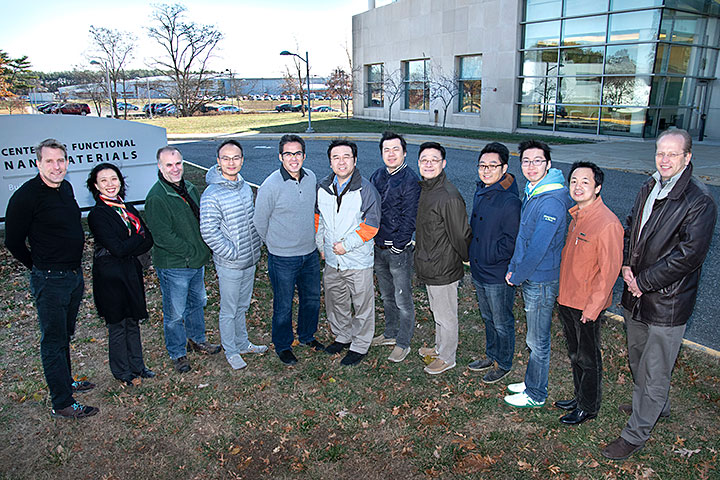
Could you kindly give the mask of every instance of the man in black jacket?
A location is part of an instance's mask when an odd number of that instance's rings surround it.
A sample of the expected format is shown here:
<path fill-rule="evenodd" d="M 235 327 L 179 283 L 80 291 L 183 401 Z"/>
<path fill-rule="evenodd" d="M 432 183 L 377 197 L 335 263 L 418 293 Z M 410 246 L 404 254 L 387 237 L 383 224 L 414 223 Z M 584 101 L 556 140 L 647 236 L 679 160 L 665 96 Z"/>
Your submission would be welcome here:
<path fill-rule="evenodd" d="M 424 371 L 434 376 L 455 367 L 458 338 L 457 292 L 459 281 L 464 275 L 463 262 L 468 260 L 468 248 L 471 237 L 465 202 L 455 186 L 447 178 L 444 171 L 446 164 L 444 147 L 434 142 L 425 142 L 420 146 L 418 163 L 421 176 L 423 177 L 416 221 L 416 248 L 414 258 L 417 278 L 426 285 L 430 307 L 436 324 L 435 346 L 419 348 L 419 356 L 434 358 Z"/>
<path fill-rule="evenodd" d="M 382 212 L 379 230 L 375 238 L 374 267 L 384 307 L 385 331 L 374 338 L 370 346 L 391 345 L 395 346 L 387 360 L 394 362 L 403 362 L 410 350 L 410 343 L 413 336 L 415 324 L 415 313 L 412 295 L 413 249 L 410 243 L 414 232 L 420 188 L 418 175 L 406 164 L 406 142 L 402 136 L 389 131 L 383 133 L 380 143 L 380 149 L 384 165 L 376 170 L 370 178 L 382 199 Z"/>
<path fill-rule="evenodd" d="M 56 140 L 47 138 L 36 147 L 38 175 L 24 183 L 12 196 L 7 206 L 5 244 L 13 256 L 31 270 L 30 287 L 34 296 L 41 333 L 40 349 L 44 373 L 50 391 L 52 405 L 51 416 L 58 418 L 81 418 L 97 414 L 100 409 L 75 402 L 73 393 L 92 389 L 95 385 L 86 381 L 74 381 L 71 374 L 69 343 L 75 332 L 76 319 L 83 294 L 84 284 L 81 263 L 84 241 L 80 210 L 69 182 L 65 180 L 68 162 L 65 146 Z M 31 248 L 26 247 L 26 238 Z"/>
<path fill-rule="evenodd" d="M 629 361 L 634 383 L 632 405 L 619 405 L 620 410 L 631 415 L 619 438 L 604 447 L 602 454 L 608 458 L 618 460 L 625 459 L 643 447 L 659 417 L 667 417 L 670 413 L 669 391 L 672 370 L 678 354 L 687 322 L 694 308 L 701 269 L 710 245 L 717 215 L 715 202 L 705 186 L 692 175 L 692 141 L 688 133 L 680 129 L 672 128 L 661 133 L 656 142 L 656 172 L 641 188 L 626 224 L 625 231 L 622 274 L 625 284 L 622 299 L 626 324 Z"/>

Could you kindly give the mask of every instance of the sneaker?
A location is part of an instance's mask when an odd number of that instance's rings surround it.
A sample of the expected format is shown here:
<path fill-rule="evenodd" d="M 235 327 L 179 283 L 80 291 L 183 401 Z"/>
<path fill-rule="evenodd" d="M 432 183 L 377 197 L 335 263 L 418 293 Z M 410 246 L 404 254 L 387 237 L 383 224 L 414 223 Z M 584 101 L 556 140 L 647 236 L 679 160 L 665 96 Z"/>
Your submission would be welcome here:
<path fill-rule="evenodd" d="M 499 368 L 501 367 L 497 367 L 487 372 L 483 377 L 482 381 L 487 384 L 492 384 L 497 382 L 509 374 L 510 370 L 506 370 Z"/>
<path fill-rule="evenodd" d="M 264 345 L 257 345 L 250 343 L 246 349 L 240 351 L 239 354 L 263 354 L 268 351 L 268 347 Z"/>
<path fill-rule="evenodd" d="M 239 370 L 244 368 L 248 365 L 247 364 L 243 359 L 240 354 L 234 354 L 226 358 L 231 367 L 235 370 Z"/>
<path fill-rule="evenodd" d="M 220 352 L 221 346 L 216 344 L 212 344 L 206 341 L 198 343 L 192 340 L 188 339 L 187 346 L 187 350 L 201 353 L 206 354 L 216 354 Z"/>
<path fill-rule="evenodd" d="M 504 400 L 507 404 L 520 408 L 533 408 L 540 407 L 544 406 L 545 402 L 537 402 L 525 393 L 524 392 L 506 396 L 505 395 Z"/>
<path fill-rule="evenodd" d="M 88 381 L 73 381 L 71 385 L 73 393 L 81 393 L 89 391 L 95 388 L 95 384 Z"/>
<path fill-rule="evenodd" d="M 298 360 L 291 349 L 286 349 L 288 350 L 283 350 L 277 353 L 280 360 L 285 364 L 289 366 L 297 364 Z"/>
<path fill-rule="evenodd" d="M 362 354 L 349 350 L 345 357 L 341 361 L 342 365 L 350 366 L 358 364 L 367 354 Z"/>
<path fill-rule="evenodd" d="M 183 356 L 173 360 L 176 371 L 180 373 L 185 373 L 190 371 L 191 367 L 188 359 L 187 356 Z"/>
<path fill-rule="evenodd" d="M 383 333 L 373 338 L 371 342 L 371 346 L 387 346 L 396 345 L 396 339 L 394 338 L 386 338 Z"/>
<path fill-rule="evenodd" d="M 51 411 L 51 415 L 53 418 L 70 419 L 76 419 L 83 418 L 95 415 L 99 412 L 99 408 L 95 407 L 83 405 L 76 402 L 71 405 L 62 409 L 57 410 L 53 409 Z"/>
<path fill-rule="evenodd" d="M 516 383 L 510 384 L 507 386 L 507 390 L 512 393 L 521 393 L 525 391 L 526 387 L 524 382 L 519 382 L 521 383 Z"/>
<path fill-rule="evenodd" d="M 325 346 L 321 343 L 315 339 L 314 339 L 310 342 L 305 344 L 306 346 L 311 347 L 316 351 L 323 351 L 325 350 Z"/>
<path fill-rule="evenodd" d="M 329 354 L 335 354 L 340 352 L 351 345 L 351 343 L 345 343 L 334 341 L 333 343 L 329 345 L 325 348 L 325 352 Z"/>
<path fill-rule="evenodd" d="M 418 349 L 418 353 L 421 358 L 430 357 L 436 358 L 439 355 L 435 346 L 431 347 L 421 347 Z"/>
<path fill-rule="evenodd" d="M 434 361 L 424 368 L 424 371 L 429 374 L 434 375 L 440 374 L 456 366 L 456 363 L 454 362 L 451 364 L 445 362 L 439 358 L 436 358 Z"/>
<path fill-rule="evenodd" d="M 472 371 L 482 371 L 488 369 L 494 365 L 494 361 L 489 358 L 485 357 L 485 358 L 473 361 L 468 365 L 468 369 Z"/>
<path fill-rule="evenodd" d="M 388 358 L 389 361 L 397 363 L 402 362 L 406 358 L 410 351 L 410 346 L 404 349 L 396 345 L 393 349 L 391 353 Z"/>

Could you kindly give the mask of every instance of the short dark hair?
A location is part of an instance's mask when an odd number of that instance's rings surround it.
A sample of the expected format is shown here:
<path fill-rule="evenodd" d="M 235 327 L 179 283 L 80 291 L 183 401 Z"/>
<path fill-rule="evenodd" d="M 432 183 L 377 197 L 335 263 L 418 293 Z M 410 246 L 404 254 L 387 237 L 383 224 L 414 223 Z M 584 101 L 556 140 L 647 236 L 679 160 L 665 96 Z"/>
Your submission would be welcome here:
<path fill-rule="evenodd" d="M 404 138 L 400 135 L 394 132 L 389 131 L 385 131 L 382 135 L 379 145 L 379 147 L 382 154 L 383 148 L 383 143 L 387 140 L 399 139 L 404 153 L 406 153 L 406 146 L 407 144 Z"/>
<path fill-rule="evenodd" d="M 346 146 L 351 148 L 353 156 L 353 158 L 357 159 L 357 155 L 358 149 L 356 144 L 346 139 L 335 139 L 331 141 L 328 147 L 327 152 L 328 159 L 332 158 L 331 157 L 331 152 L 333 148 L 341 146 Z"/>
<path fill-rule="evenodd" d="M 47 138 L 49 139 L 44 140 L 38 144 L 35 151 L 38 161 L 42 161 L 41 153 L 43 148 L 50 148 L 62 150 L 66 159 L 67 159 L 67 151 L 65 145 L 61 143 L 57 140 L 52 138 Z"/>
<path fill-rule="evenodd" d="M 594 177 L 595 182 L 597 187 L 602 185 L 604 180 L 604 173 L 595 163 L 584 161 L 577 161 L 572 164 L 570 171 L 567 178 L 569 182 L 572 175 L 575 170 L 581 168 L 588 168 L 592 170 Z"/>
<path fill-rule="evenodd" d="M 676 135 L 682 137 L 684 142 L 683 153 L 687 154 L 692 152 L 692 138 L 686 130 L 675 127 L 670 127 L 659 134 L 656 140 L 656 144 L 664 137 L 670 135 Z"/>
<path fill-rule="evenodd" d="M 478 158 L 478 163 L 484 154 L 490 153 L 494 153 L 498 155 L 502 164 L 507 165 L 509 161 L 509 151 L 507 147 L 503 144 L 498 142 L 491 142 L 484 147 L 481 151 Z"/>
<path fill-rule="evenodd" d="M 98 174 L 102 171 L 108 169 L 113 170 L 117 175 L 120 181 L 120 188 L 118 193 L 119 197 L 124 198 L 126 190 L 126 181 L 119 168 L 115 164 L 104 162 L 93 167 L 88 176 L 86 183 L 88 189 L 94 198 L 98 199 L 99 192 L 96 186 Z"/>
<path fill-rule="evenodd" d="M 161 154 L 166 152 L 177 153 L 181 158 L 182 159 L 183 158 L 182 154 L 179 149 L 173 146 L 168 145 L 158 149 L 156 154 L 156 158 L 159 164 L 160 156 Z"/>
<path fill-rule="evenodd" d="M 305 143 L 303 139 L 299 136 L 294 134 L 286 134 L 281 137 L 279 144 L 279 153 L 282 154 L 285 144 L 290 143 L 300 143 L 303 154 L 305 154 Z"/>
<path fill-rule="evenodd" d="M 435 149 L 440 151 L 442 159 L 445 160 L 446 156 L 446 151 L 444 147 L 438 143 L 430 141 L 432 142 L 425 142 L 420 145 L 418 155 L 418 159 L 423 151 L 427 149 Z"/>
<path fill-rule="evenodd" d="M 224 141 L 217 147 L 217 157 L 219 158 L 220 154 L 220 150 L 224 147 L 228 145 L 232 145 L 235 146 L 240 149 L 242 157 L 244 154 L 243 149 L 241 145 L 237 140 L 232 139 L 228 139 Z"/>
<path fill-rule="evenodd" d="M 540 149 L 543 151 L 546 160 L 549 162 L 551 161 L 551 154 L 550 156 L 551 148 L 546 143 L 538 140 L 532 139 L 521 141 L 518 147 L 521 161 L 524 151 L 535 148 Z"/>

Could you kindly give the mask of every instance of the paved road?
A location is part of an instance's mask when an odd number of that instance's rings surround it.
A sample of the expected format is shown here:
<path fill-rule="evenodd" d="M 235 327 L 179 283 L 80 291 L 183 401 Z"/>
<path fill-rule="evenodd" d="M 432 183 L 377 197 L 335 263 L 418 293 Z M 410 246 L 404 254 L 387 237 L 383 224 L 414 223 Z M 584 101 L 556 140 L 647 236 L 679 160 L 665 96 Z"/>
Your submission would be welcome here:
<path fill-rule="evenodd" d="M 715 286 L 720 284 L 720 254 L 718 241 L 720 226 L 716 226 L 710 252 L 704 266 L 697 305 L 686 332 L 685 338 L 720 351 L 720 324 L 717 313 L 720 309 L 720 295 L 716 295 Z M 630 210 L 637 192 L 647 176 L 605 168 L 605 180 L 602 192 L 603 200 L 623 222 Z M 241 173 L 248 182 L 259 184 L 279 166 L 277 140 L 260 140 L 240 139 L 245 151 L 245 163 Z M 469 213 L 477 177 L 477 153 L 468 149 L 448 148 L 446 173 L 465 198 Z M 204 166 L 215 164 L 217 141 L 196 141 L 175 144 L 182 152 L 186 160 Z M 329 141 L 323 140 L 307 140 L 307 159 L 304 165 L 321 178 L 330 172 L 326 151 Z M 377 142 L 359 141 L 358 169 L 367 177 L 381 165 Z M 418 144 L 408 144 L 408 163 L 417 173 Z M 524 185 L 517 156 L 512 157 L 509 170 L 520 180 L 520 186 Z M 552 165 L 567 174 L 570 164 L 556 161 Z M 614 305 L 618 303 L 622 285 L 618 279 L 614 294 Z M 720 186 L 709 186 L 717 202 L 720 195 Z M 568 155 L 558 155 L 558 158 L 568 159 Z M 620 314 L 620 309 L 614 306 L 613 311 Z"/>

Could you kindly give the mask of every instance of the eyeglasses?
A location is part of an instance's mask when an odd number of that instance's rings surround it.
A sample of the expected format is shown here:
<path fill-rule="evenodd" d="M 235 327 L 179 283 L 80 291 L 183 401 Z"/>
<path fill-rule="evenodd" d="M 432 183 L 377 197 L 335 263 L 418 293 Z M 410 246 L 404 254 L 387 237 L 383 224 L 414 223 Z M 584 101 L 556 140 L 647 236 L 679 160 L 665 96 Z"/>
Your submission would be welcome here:
<path fill-rule="evenodd" d="M 429 164 L 436 165 L 440 164 L 443 160 L 444 159 L 438 158 L 426 158 L 424 159 L 419 159 L 418 163 L 422 165 L 423 164 Z"/>
<path fill-rule="evenodd" d="M 671 160 L 675 160 L 679 157 L 683 156 L 686 154 L 684 152 L 680 153 L 671 152 L 667 153 L 661 152 L 657 152 L 654 157 L 658 160 L 662 160 L 663 158 L 667 158 Z"/>
<path fill-rule="evenodd" d="M 521 166 L 526 167 L 532 164 L 534 166 L 539 166 L 546 162 L 547 162 L 547 160 L 543 158 L 539 157 L 536 157 L 532 159 L 527 158 L 523 158 L 521 161 Z"/>
<path fill-rule="evenodd" d="M 499 168 L 502 167 L 502 164 L 478 164 L 478 169 L 484 171 L 495 171 Z"/>
<path fill-rule="evenodd" d="M 242 156 L 238 155 L 230 157 L 231 156 L 224 156 L 220 157 L 220 160 L 224 162 L 235 161 L 233 162 L 238 162 L 242 160 L 243 158 Z"/>
<path fill-rule="evenodd" d="M 297 151 L 295 152 L 283 152 L 281 157 L 285 160 L 289 160 L 293 158 L 301 158 L 305 155 L 303 151 Z"/>

